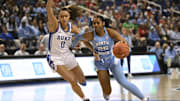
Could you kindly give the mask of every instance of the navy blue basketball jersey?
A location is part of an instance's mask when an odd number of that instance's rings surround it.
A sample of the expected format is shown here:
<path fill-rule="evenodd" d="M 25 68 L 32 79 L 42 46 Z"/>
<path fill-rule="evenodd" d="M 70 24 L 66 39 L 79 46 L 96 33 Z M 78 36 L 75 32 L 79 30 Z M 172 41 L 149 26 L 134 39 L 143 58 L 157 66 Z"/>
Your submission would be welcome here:
<path fill-rule="evenodd" d="M 93 46 L 93 50 L 94 48 L 95 52 L 99 54 L 101 60 L 108 60 L 109 57 L 109 59 L 112 58 L 113 54 L 112 53 L 112 46 L 114 45 L 114 41 L 109 35 L 105 27 L 104 28 L 105 33 L 103 37 L 102 35 L 101 37 L 96 34 L 95 29 L 93 33 L 94 33 L 94 39 L 92 40 Z"/>

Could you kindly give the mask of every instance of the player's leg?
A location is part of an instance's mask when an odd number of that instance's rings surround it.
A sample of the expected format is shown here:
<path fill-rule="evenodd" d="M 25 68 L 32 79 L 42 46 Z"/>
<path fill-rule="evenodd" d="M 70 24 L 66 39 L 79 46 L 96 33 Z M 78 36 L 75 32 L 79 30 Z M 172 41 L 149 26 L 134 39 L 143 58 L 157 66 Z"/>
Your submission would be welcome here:
<path fill-rule="evenodd" d="M 128 69 L 128 73 L 131 73 L 130 68 L 130 55 L 128 55 L 127 58 Z"/>
<path fill-rule="evenodd" d="M 124 59 L 119 60 L 121 61 L 121 67 L 123 67 L 123 65 Z"/>
<path fill-rule="evenodd" d="M 115 65 L 114 63 L 114 65 L 110 67 L 110 69 L 113 74 L 115 78 L 118 82 L 120 84 L 125 88 L 135 95 L 136 96 L 142 100 L 145 98 L 144 96 L 138 88 L 133 84 L 128 81 L 125 76 L 123 72 L 123 70 L 120 66 L 120 63 L 119 63 Z"/>
<path fill-rule="evenodd" d="M 100 84 L 101 86 L 103 91 L 103 95 L 106 100 L 109 100 L 109 96 L 111 93 L 111 89 L 110 78 L 109 71 L 104 70 L 101 70 L 97 71 L 99 82 L 100 80 Z"/>
<path fill-rule="evenodd" d="M 131 68 L 130 65 L 131 55 L 130 53 L 127 57 L 128 70 L 128 77 L 131 78 L 132 78 Z"/>
<path fill-rule="evenodd" d="M 168 74 L 171 74 L 172 73 L 172 69 L 170 68 L 171 66 L 172 61 L 171 58 L 168 58 L 166 61 L 166 62 L 168 69 Z"/>
<path fill-rule="evenodd" d="M 71 71 L 75 77 L 76 79 L 81 85 L 86 86 L 86 80 L 84 75 L 79 65 L 78 64 L 75 68 L 71 69 Z"/>
<path fill-rule="evenodd" d="M 67 66 L 69 71 L 70 70 L 74 76 L 75 78 L 81 85 L 86 86 L 86 80 L 82 70 L 76 60 L 75 56 L 71 53 L 69 53 L 66 58 L 65 60 L 66 68 Z"/>
<path fill-rule="evenodd" d="M 73 91 L 83 99 L 84 99 L 85 95 L 84 97 L 84 94 L 81 89 L 79 85 L 78 85 L 76 80 L 73 75 L 71 71 L 68 70 L 65 66 L 61 66 L 57 65 L 57 70 L 56 70 L 58 74 L 60 74 L 63 78 L 63 79 L 67 81 L 71 84 Z"/>

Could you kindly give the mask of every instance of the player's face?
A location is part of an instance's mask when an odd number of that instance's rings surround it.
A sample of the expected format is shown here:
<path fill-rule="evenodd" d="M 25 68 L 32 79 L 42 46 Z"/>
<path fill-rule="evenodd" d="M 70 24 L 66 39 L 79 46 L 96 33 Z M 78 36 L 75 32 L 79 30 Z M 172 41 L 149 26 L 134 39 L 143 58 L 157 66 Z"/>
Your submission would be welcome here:
<path fill-rule="evenodd" d="M 21 50 L 25 51 L 26 49 L 26 44 L 21 44 L 20 49 L 21 47 Z"/>
<path fill-rule="evenodd" d="M 0 46 L 0 52 L 4 52 L 5 48 L 5 47 L 2 43 Z"/>
<path fill-rule="evenodd" d="M 95 29 L 96 30 L 103 30 L 104 26 L 103 21 L 99 18 L 94 18 L 93 22 L 93 26 Z"/>
<path fill-rule="evenodd" d="M 59 17 L 61 24 L 67 24 L 69 21 L 70 15 L 68 11 L 62 10 L 61 12 L 60 10 Z"/>

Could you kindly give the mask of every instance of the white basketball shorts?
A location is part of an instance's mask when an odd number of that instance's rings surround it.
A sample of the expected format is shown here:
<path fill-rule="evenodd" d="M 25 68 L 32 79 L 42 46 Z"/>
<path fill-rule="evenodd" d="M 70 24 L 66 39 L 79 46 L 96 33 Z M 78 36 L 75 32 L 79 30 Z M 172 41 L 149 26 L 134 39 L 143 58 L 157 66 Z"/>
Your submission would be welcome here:
<path fill-rule="evenodd" d="M 47 56 L 47 60 L 49 65 L 53 70 L 54 71 L 58 70 L 57 69 L 57 65 L 63 65 L 69 70 L 70 70 L 76 67 L 78 64 L 76 60 L 74 55 L 72 54 L 65 54 L 62 56 L 53 56 L 49 55 Z"/>

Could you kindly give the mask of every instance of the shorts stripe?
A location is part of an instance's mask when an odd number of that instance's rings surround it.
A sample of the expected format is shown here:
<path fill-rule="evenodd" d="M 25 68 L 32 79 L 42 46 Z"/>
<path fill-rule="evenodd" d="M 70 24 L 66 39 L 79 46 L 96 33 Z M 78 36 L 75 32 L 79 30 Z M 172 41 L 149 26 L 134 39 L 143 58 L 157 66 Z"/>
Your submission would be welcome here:
<path fill-rule="evenodd" d="M 48 55 L 47 58 L 48 63 L 51 68 L 55 71 L 56 71 L 55 65 L 53 61 L 50 59 L 50 55 Z"/>

